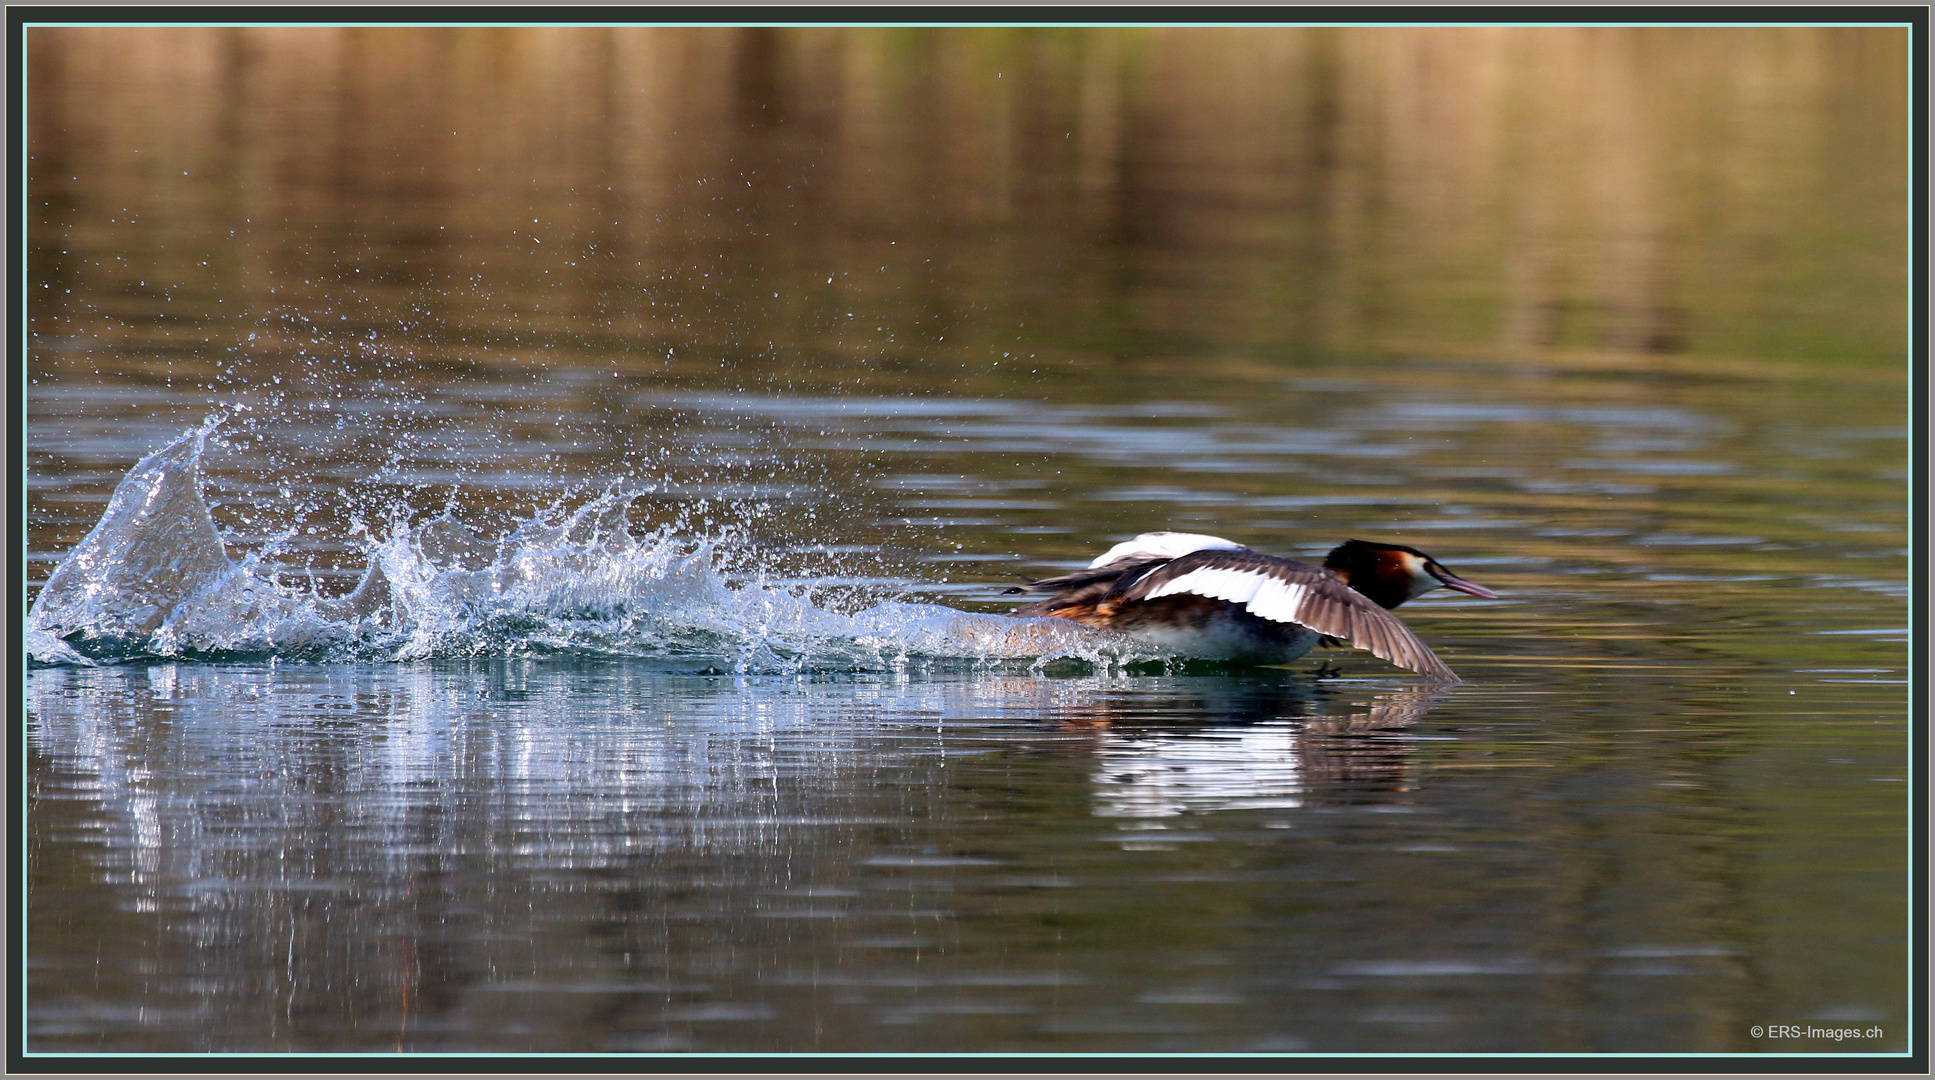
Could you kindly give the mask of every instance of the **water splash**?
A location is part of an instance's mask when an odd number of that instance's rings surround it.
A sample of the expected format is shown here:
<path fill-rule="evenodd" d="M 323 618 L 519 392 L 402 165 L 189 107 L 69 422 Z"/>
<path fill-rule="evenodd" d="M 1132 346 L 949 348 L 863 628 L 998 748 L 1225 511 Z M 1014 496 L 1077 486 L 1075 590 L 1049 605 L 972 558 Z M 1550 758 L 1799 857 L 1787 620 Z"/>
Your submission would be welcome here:
<path fill-rule="evenodd" d="M 184 600 L 200 595 L 233 570 L 198 483 L 199 460 L 207 437 L 221 421 L 213 419 L 138 462 L 115 489 L 99 522 L 59 565 L 34 604 L 27 623 L 29 654 L 42 662 L 73 662 L 83 658 L 64 639 L 85 640 L 99 649 L 114 649 L 153 639 L 169 624 Z"/>
<path fill-rule="evenodd" d="M 628 527 L 628 509 L 647 492 L 616 487 L 572 510 L 553 505 L 494 542 L 481 537 L 448 512 L 417 525 L 395 520 L 384 538 L 369 541 L 363 579 L 347 597 L 325 597 L 314 584 L 293 584 L 274 560 L 276 543 L 232 560 L 200 490 L 200 461 L 208 437 L 221 421 L 213 419 L 139 461 L 116 488 L 99 523 L 62 562 L 28 614 L 28 655 L 40 664 L 85 664 L 149 657 L 201 658 L 278 657 L 311 660 L 409 660 L 459 656 L 599 655 L 666 658 L 674 668 L 741 673 L 816 670 L 896 670 L 911 664 L 953 661 L 1042 663 L 1065 657 L 1109 665 L 1148 658 L 1125 639 L 1059 620 L 973 614 L 931 604 L 890 601 L 847 614 L 815 602 L 813 586 L 728 578 L 718 540 L 680 535 L 673 525 L 639 537 Z"/>

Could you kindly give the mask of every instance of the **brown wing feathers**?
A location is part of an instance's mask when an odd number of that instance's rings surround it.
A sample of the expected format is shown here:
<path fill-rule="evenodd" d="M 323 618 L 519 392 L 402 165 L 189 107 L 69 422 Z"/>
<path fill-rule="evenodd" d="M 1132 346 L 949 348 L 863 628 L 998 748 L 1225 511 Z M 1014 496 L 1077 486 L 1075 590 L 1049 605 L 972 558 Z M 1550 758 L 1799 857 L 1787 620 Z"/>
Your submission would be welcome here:
<path fill-rule="evenodd" d="M 1069 574 L 1033 581 L 1005 590 L 1007 594 L 1026 593 L 1047 593 L 1051 595 L 1016 609 L 1011 614 L 1017 617 L 1040 617 L 1075 609 L 1090 611 L 1098 604 L 1133 582 L 1146 570 L 1163 565 L 1164 559 L 1119 559 L 1100 567 L 1086 568 Z"/>

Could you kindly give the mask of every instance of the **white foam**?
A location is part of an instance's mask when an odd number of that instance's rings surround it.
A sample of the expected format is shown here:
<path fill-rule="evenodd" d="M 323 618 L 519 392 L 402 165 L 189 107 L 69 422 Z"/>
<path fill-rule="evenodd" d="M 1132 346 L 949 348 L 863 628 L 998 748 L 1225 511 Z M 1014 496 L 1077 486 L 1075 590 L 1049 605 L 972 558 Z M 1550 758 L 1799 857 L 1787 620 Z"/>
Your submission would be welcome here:
<path fill-rule="evenodd" d="M 626 511 L 643 493 L 615 489 L 572 510 L 543 511 L 494 543 L 477 536 L 449 514 L 417 524 L 394 523 L 386 537 L 370 542 L 364 581 L 351 596 L 331 599 L 289 581 L 261 551 L 231 561 L 199 488 L 199 461 L 210 424 L 145 457 L 118 486 L 100 523 L 62 562 L 28 615 L 26 643 L 37 664 L 71 664 L 147 656 L 200 657 L 246 654 L 321 660 L 408 660 L 457 656 L 568 654 L 670 658 L 703 671 L 891 670 L 923 659 L 1033 662 L 1070 656 L 1106 664 L 1151 656 L 1125 638 L 1062 620 L 1012 618 L 895 601 L 843 614 L 812 583 L 730 579 L 715 542 L 664 530 L 638 537 L 628 531 Z"/>

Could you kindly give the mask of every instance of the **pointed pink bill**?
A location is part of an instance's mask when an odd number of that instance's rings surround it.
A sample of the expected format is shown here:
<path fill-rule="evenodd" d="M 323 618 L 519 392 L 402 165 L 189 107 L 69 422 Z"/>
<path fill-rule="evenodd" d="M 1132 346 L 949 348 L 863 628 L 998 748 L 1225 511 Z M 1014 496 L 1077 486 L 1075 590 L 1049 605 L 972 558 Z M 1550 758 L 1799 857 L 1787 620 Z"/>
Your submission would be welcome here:
<path fill-rule="evenodd" d="M 1434 563 L 1427 567 L 1428 571 L 1445 586 L 1454 590 L 1478 597 L 1490 599 L 1498 598 L 1498 594 L 1487 588 L 1462 578 Z"/>

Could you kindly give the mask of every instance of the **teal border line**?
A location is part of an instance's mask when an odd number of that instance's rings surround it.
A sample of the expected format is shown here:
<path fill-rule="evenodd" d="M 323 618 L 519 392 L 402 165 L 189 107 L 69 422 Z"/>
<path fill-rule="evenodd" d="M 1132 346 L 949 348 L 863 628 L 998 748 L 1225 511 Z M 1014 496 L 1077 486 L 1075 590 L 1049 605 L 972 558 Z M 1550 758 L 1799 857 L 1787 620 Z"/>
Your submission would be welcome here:
<path fill-rule="evenodd" d="M 13 463 L 6 482 L 17 487 L 13 504 L 17 518 L 7 537 L 10 578 L 5 594 L 19 612 L 19 629 L 8 635 L 10 650 L 5 662 L 9 678 L 24 699 L 26 604 L 28 534 L 27 461 L 27 434 L 30 340 L 26 308 L 28 288 L 28 255 L 31 248 L 25 236 L 28 208 L 27 131 L 25 97 L 27 57 L 25 25 L 17 31 L 10 24 L 6 34 L 9 55 L 16 55 L 14 43 L 18 34 L 17 60 L 7 84 L 12 100 L 8 116 L 10 131 L 9 153 L 17 153 L 18 201 L 10 201 L 7 219 L 18 243 L 16 285 L 8 300 L 8 318 L 19 317 L 15 346 L 19 359 L 13 390 L 13 437 L 8 451 Z M 27 896 L 29 881 L 27 809 L 31 784 L 26 764 L 27 737 L 24 704 L 20 732 L 8 747 L 17 755 L 20 786 L 14 812 L 16 823 L 6 839 L 12 855 L 10 874 L 18 876 L 7 891 L 18 907 L 5 932 L 15 963 L 8 986 L 22 1022 L 7 1034 L 7 1056 L 27 1056 L 25 1025 L 27 989 Z M 10 130 L 17 121 L 18 132 Z"/>
<path fill-rule="evenodd" d="M 1928 95 L 1926 15 L 1918 34 L 1915 24 L 1909 26 L 1906 61 L 1907 167 L 1906 183 L 1907 259 L 1907 326 L 1906 507 L 1909 648 L 1907 657 L 1909 676 L 1906 701 L 1908 762 L 1927 768 L 1917 736 L 1919 725 L 1927 722 L 1927 668 L 1916 663 L 1923 655 L 1927 612 L 1925 528 L 1918 528 L 1917 510 L 1926 513 L 1927 501 L 1921 459 L 1927 452 L 1928 400 L 1924 366 L 1929 362 L 1926 263 L 1929 248 L 1926 227 L 1928 133 L 1921 103 Z M 1926 813 L 1929 776 L 1924 771 L 1920 784 L 1911 785 L 1905 805 L 1907 888 L 1905 979 L 1908 1018 L 1927 1018 L 1926 1004 L 1920 1001 L 1927 960 L 1925 943 L 1918 939 L 1918 914 L 1925 920 L 1928 914 L 1926 851 L 1921 846 L 1918 817 Z M 1926 1041 L 1927 1029 L 1916 1032 L 1910 1019 L 1909 1052 L 1915 1052 L 1917 1034 Z M 1917 66 L 1917 44 L 1922 46 L 1921 66 Z"/>
<path fill-rule="evenodd" d="M 18 517 L 6 543 L 12 560 L 8 601 L 18 607 L 5 668 L 23 700 L 27 668 L 24 635 L 28 612 L 25 602 L 29 549 L 28 436 L 31 336 L 28 308 L 30 244 L 26 236 L 30 210 L 29 182 L 30 165 L 26 91 L 28 84 L 27 27 L 24 21 L 17 29 L 10 22 L 6 29 L 7 52 L 16 59 L 7 84 L 11 99 L 7 120 L 12 136 L 8 153 L 17 155 L 18 198 L 9 205 L 8 222 L 13 228 L 13 242 L 18 244 L 16 284 L 8 299 L 8 320 L 18 318 L 15 341 L 18 354 L 13 416 L 17 423 L 11 447 L 13 465 L 6 482 L 18 485 L 14 503 Z M 23 1061 L 29 1054 L 25 1024 L 28 995 L 28 930 L 27 897 L 31 875 L 27 820 L 31 786 L 26 764 L 28 740 L 24 701 L 19 730 L 10 748 L 17 756 L 20 785 L 16 807 L 16 824 L 7 837 L 18 893 L 9 896 L 18 906 L 5 932 L 15 964 L 8 988 L 21 1023 L 10 1026 L 5 1039 L 8 1058 Z"/>
<path fill-rule="evenodd" d="M 1536 1053 L 1444 1052 L 1285 1052 L 973 1052 L 712 1052 L 510 1052 L 417 1051 L 405 1052 L 294 1052 L 283 1054 L 252 1052 L 212 1052 L 201 1054 L 153 1054 L 137 1052 L 40 1052 L 27 1055 L 38 1058 L 122 1058 L 152 1060 L 193 1060 L 235 1058 L 281 1060 L 324 1059 L 413 1060 L 435 1058 L 615 1059 L 853 1059 L 859 1058 L 1016 1059 L 1175 1059 L 1318 1060 L 1338 1058 L 1415 1059 L 1695 1059 L 1708 1060 L 1907 1059 L 1913 1052 L 1840 1053 L 1824 1052 L 1710 1053 L 1639 1052 L 1617 1053 L 1571 1052 Z"/>
<path fill-rule="evenodd" d="M 18 523 L 10 538 L 17 546 L 18 582 L 24 586 L 28 496 L 25 484 L 30 350 L 28 245 L 25 236 L 29 168 L 25 92 L 29 80 L 25 32 L 31 29 L 140 28 L 610 29 L 643 28 L 1009 29 L 1546 28 L 1860 28 L 1908 30 L 1908 166 L 1907 381 L 1908 385 L 1907 522 L 1910 596 L 1926 604 L 1916 553 L 1919 548 L 1915 496 L 1921 474 L 1914 428 L 1925 387 L 1918 361 L 1925 361 L 1928 339 L 1918 306 L 1926 301 L 1920 256 L 1927 254 L 1923 215 L 1918 214 L 1916 172 L 1927 150 L 1917 99 L 1916 22 L 1639 22 L 1635 21 L 1387 22 L 1298 21 L 1206 22 L 890 22 L 731 21 L 669 22 L 295 22 L 238 20 L 233 22 L 23 21 L 15 82 L 19 122 L 19 242 L 17 300 L 19 357 L 14 414 L 19 425 L 15 441 Z M 1890 1061 L 1916 1059 L 1915 1023 L 1910 1020 L 1909 1050 L 1881 1052 L 1591 1053 L 1436 1053 L 1344 1052 L 1322 1053 L 1166 1052 L 912 1052 L 890 1053 L 752 1052 L 631 1053 L 358 1052 L 157 1054 L 134 1052 L 34 1052 L 26 1046 L 25 1030 L 16 1031 L 18 1059 L 187 1061 L 239 1059 L 277 1060 L 462 1060 L 475 1058 L 664 1061 L 738 1059 L 761 1060 L 881 1059 L 1067 1060 L 1114 1059 L 1275 1061 L 1465 1059 L 1784 1061 L 1839 1059 Z M 1917 1017 L 1917 944 L 1913 912 L 1926 912 L 1915 885 L 1917 805 L 1911 794 L 1907 816 L 1910 916 L 1906 954 L 1908 1017 Z M 1916 690 L 1911 681 L 1907 706 L 1909 760 L 1917 761 Z M 23 1017 L 26 1010 L 26 941 L 22 922 L 16 995 Z M 1921 625 L 1911 609 L 1909 624 L 1910 664 L 1912 672 Z M 23 784 L 17 813 L 24 830 L 27 794 Z M 23 886 L 26 879 L 24 844 L 18 858 Z M 16 671 L 21 641 L 8 667 Z M 990 13 L 1014 9 L 1003 5 L 989 5 Z"/>
<path fill-rule="evenodd" d="M 235 22 L 156 23 L 132 21 L 68 22 L 24 22 L 22 28 L 152 28 L 169 29 L 296 28 L 311 29 L 338 28 L 428 29 L 439 28 L 550 29 L 692 28 L 697 29 L 767 28 L 780 29 L 1114 29 L 1439 28 L 1650 28 L 1689 29 L 1824 28 L 1913 29 L 1913 23 L 1851 22 L 1351 22 L 1332 21 L 1208 22 L 799 22 L 775 21 L 703 22 L 567 22 L 550 23 L 428 22 Z"/>

